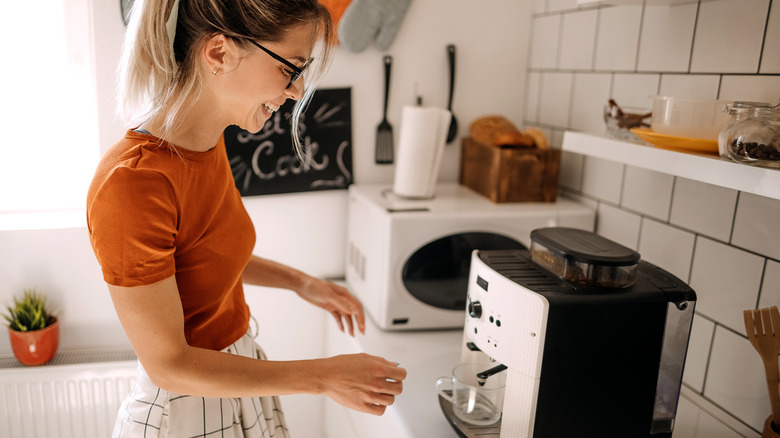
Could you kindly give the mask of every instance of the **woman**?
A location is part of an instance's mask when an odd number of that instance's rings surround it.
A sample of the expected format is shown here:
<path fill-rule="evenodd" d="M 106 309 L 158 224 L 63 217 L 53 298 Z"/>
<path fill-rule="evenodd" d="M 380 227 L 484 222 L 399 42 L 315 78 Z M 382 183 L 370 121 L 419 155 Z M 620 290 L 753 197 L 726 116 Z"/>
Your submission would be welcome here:
<path fill-rule="evenodd" d="M 249 311 L 243 297 L 242 283 L 294 290 L 305 300 L 332 313 L 341 329 L 365 331 L 363 307 L 346 289 L 251 254 L 255 240 L 254 229 L 233 182 L 221 135 L 231 123 L 256 133 L 286 99 L 305 100 L 303 71 L 308 71 L 315 47 L 322 52 L 315 64 L 326 65 L 332 28 L 328 12 L 315 0 L 136 0 L 127 34 L 120 73 L 120 105 L 137 124 L 102 157 L 88 194 L 87 217 L 91 241 L 119 318 L 139 360 L 139 382 L 121 406 L 113 436 L 227 436 L 289 436 L 277 395 L 306 393 L 323 394 L 349 408 L 380 416 L 401 392 L 406 371 L 390 361 L 365 354 L 286 362 L 267 361 L 249 333 Z"/>

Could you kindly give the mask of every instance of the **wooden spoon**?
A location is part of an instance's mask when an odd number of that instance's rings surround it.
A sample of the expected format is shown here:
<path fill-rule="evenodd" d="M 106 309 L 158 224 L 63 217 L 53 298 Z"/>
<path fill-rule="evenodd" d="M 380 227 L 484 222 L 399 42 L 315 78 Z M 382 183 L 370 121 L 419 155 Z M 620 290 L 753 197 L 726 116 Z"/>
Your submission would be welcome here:
<path fill-rule="evenodd" d="M 780 370 L 778 366 L 778 356 L 780 352 L 780 314 L 776 305 L 771 307 L 752 310 L 745 310 L 743 314 L 748 338 L 763 360 L 769 391 L 773 420 L 777 428 L 780 424 L 780 390 L 775 392 L 775 388 L 780 388 Z"/>

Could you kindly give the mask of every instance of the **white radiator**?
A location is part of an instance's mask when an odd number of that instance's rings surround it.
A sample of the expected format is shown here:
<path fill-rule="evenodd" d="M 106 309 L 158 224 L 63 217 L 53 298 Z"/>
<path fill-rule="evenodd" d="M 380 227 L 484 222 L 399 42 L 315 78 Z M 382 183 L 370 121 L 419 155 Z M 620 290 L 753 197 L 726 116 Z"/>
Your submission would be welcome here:
<path fill-rule="evenodd" d="M 36 367 L 24 367 L 11 356 L 0 356 L 0 438 L 110 438 L 119 405 L 135 383 L 137 362 L 132 349 L 101 349 L 95 350 L 63 351 L 58 353 L 52 361 L 45 365 Z"/>

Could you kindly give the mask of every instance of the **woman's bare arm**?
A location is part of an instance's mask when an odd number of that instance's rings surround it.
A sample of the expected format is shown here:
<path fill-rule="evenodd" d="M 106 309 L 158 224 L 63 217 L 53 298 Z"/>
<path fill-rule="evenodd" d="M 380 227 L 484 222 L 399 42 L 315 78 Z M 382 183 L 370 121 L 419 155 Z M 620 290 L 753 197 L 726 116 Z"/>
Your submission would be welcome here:
<path fill-rule="evenodd" d="M 345 288 L 334 283 L 310 276 L 291 267 L 253 255 L 243 272 L 243 279 L 244 283 L 262 286 L 288 289 L 294 291 L 302 298 L 308 302 L 324 309 L 334 317 L 341 331 L 345 331 L 345 324 L 350 335 L 354 336 L 355 325 L 361 333 L 365 333 L 365 317 L 362 304 Z"/>
<path fill-rule="evenodd" d="M 402 390 L 402 381 L 406 376 L 406 371 L 385 359 L 365 354 L 338 356 L 330 358 L 295 361 L 272 361 L 258 360 L 191 346 L 185 340 L 183 312 L 175 276 L 151 285 L 134 287 L 109 286 L 112 299 L 122 325 L 142 365 L 155 385 L 172 392 L 209 397 L 230 397 L 299 394 L 322 394 L 347 407 L 380 416 Z"/>

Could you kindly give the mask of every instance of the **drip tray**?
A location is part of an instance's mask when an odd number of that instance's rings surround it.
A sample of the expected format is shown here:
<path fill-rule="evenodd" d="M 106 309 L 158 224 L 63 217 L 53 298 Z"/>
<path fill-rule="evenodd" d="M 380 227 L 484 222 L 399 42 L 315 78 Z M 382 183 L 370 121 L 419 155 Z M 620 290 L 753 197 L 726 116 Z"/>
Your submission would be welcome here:
<path fill-rule="evenodd" d="M 440 395 L 438 397 L 440 406 L 444 415 L 448 422 L 458 434 L 459 437 L 466 438 L 499 438 L 501 427 L 501 422 L 500 418 L 495 424 L 484 426 L 473 425 L 464 422 L 456 416 L 453 411 L 451 402 Z M 451 396 L 451 391 L 445 390 L 444 392 Z"/>

